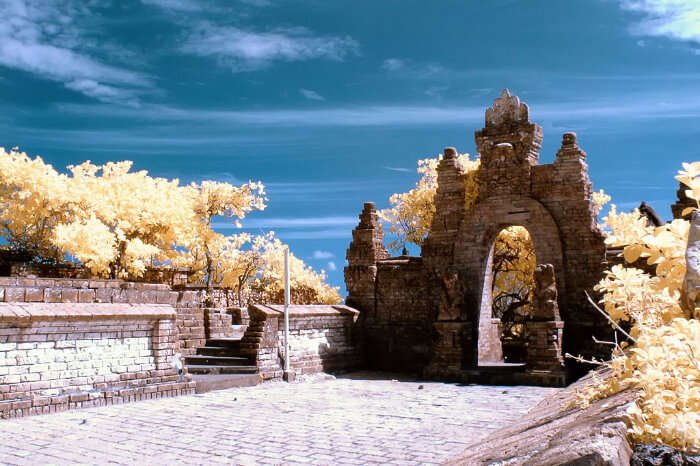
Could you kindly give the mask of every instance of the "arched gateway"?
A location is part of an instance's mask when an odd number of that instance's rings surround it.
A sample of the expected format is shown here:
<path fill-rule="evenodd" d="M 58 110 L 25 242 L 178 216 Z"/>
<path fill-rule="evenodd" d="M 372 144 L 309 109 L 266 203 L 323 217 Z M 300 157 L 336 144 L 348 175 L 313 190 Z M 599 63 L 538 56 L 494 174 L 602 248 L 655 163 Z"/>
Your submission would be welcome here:
<path fill-rule="evenodd" d="M 464 174 L 454 148 L 447 148 L 438 166 L 438 184 L 435 216 L 420 257 L 390 257 L 382 244 L 383 234 L 372 203 L 366 203 L 347 253 L 348 265 L 345 269 L 348 304 L 360 310 L 363 342 L 368 365 L 384 369 L 419 370 L 430 377 L 462 380 L 485 377 L 478 365 L 478 360 L 499 359 L 498 333 L 491 318 L 491 257 L 496 236 L 504 228 L 515 225 L 523 226 L 530 232 L 538 264 L 551 264 L 556 285 L 550 284 L 539 299 L 557 310 L 528 324 L 527 372 L 507 375 L 519 382 L 562 384 L 561 352 L 591 356 L 602 350 L 593 344 L 591 336 L 604 337 L 610 330 L 586 303 L 584 290 L 591 290 L 601 277 L 605 253 L 603 237 L 597 226 L 585 152 L 578 147 L 575 133 L 565 133 L 554 164 L 538 165 L 542 128 L 529 120 L 528 106 L 505 90 L 486 111 L 484 128 L 474 134 L 482 163 L 477 175 L 479 190 L 475 205 L 466 208 Z"/>

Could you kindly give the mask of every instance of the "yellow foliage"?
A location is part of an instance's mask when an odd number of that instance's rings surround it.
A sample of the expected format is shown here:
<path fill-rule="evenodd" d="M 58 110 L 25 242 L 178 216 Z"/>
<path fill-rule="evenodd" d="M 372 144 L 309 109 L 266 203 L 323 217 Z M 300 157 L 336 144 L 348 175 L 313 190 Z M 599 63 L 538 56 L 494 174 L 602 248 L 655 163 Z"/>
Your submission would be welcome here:
<path fill-rule="evenodd" d="M 132 162 L 126 161 L 95 165 L 88 161 L 68 168 L 70 175 L 60 174 L 38 157 L 33 159 L 15 150 L 8 152 L 0 148 L 0 232 L 7 241 L 4 249 L 23 253 L 28 259 L 64 262 L 68 256 L 78 260 L 96 276 L 130 279 L 141 276 L 147 266 L 156 263 L 191 268 L 195 279 L 213 285 L 235 288 L 241 304 L 247 304 L 251 296 L 269 300 L 281 289 L 280 266 L 284 245 L 271 234 L 255 237 L 245 233 L 227 236 L 215 232 L 211 227 L 214 216 L 235 217 L 237 226 L 248 212 L 265 209 L 264 186 L 259 182 L 249 182 L 240 186 L 211 181 L 181 187 L 178 180 L 151 177 L 146 171 L 131 172 Z M 325 273 L 316 273 L 295 256 L 292 260 L 293 286 L 304 290 L 306 302 L 336 303 L 342 301 L 337 289 L 325 283 Z"/>
<path fill-rule="evenodd" d="M 585 406 L 593 399 L 604 397 L 626 388 L 639 389 L 640 396 L 628 411 L 631 422 L 630 436 L 638 443 L 662 443 L 687 452 L 700 453 L 700 367 L 697 357 L 700 352 L 700 322 L 683 311 L 679 304 L 680 291 L 686 268 L 685 259 L 689 222 L 684 220 L 674 220 L 670 223 L 656 228 L 647 226 L 646 221 L 637 210 L 627 214 L 618 213 L 613 205 L 605 223 L 610 232 L 605 242 L 612 246 L 624 246 L 623 255 L 628 264 L 645 259 L 648 266 L 655 266 L 654 277 L 638 269 L 615 265 L 596 287 L 603 295 L 601 302 L 612 320 L 631 322 L 630 335 L 636 340 L 631 348 L 617 347 L 612 360 L 605 364 L 612 369 L 612 376 L 602 381 L 598 381 L 578 394 L 580 403 Z M 688 187 L 686 194 L 697 203 L 700 198 L 700 161 L 684 165 L 676 178 Z"/>
<path fill-rule="evenodd" d="M 8 241 L 5 249 L 25 254 L 31 259 L 39 259 L 60 262 L 65 253 L 51 241 L 51 233 L 57 224 L 73 221 L 74 202 L 69 190 L 69 182 L 68 177 L 57 172 L 39 157 L 32 159 L 25 154 L 14 149 L 8 152 L 0 147 L 0 223 L 0 234 Z"/>
<path fill-rule="evenodd" d="M 501 231 L 497 237 L 494 245 L 492 293 L 493 305 L 493 317 L 504 318 L 504 335 L 509 332 L 507 322 L 517 321 L 516 315 L 522 317 L 529 313 L 534 285 L 534 272 L 536 265 L 535 253 L 529 232 L 523 226 L 511 226 Z"/>
<path fill-rule="evenodd" d="M 392 207 L 378 212 L 379 216 L 389 224 L 388 232 L 397 236 L 387 246 L 394 251 L 400 250 L 407 243 L 413 243 L 421 247 L 429 232 L 435 211 L 434 199 L 437 188 L 437 165 L 444 155 L 440 154 L 435 158 L 419 159 L 417 171 L 421 176 L 415 188 L 405 193 L 394 193 L 389 200 Z M 463 169 L 466 192 L 465 202 L 468 208 L 472 205 L 476 198 L 478 190 L 475 175 L 480 163 L 479 159 L 471 161 L 469 154 L 461 154 L 457 158 Z"/>

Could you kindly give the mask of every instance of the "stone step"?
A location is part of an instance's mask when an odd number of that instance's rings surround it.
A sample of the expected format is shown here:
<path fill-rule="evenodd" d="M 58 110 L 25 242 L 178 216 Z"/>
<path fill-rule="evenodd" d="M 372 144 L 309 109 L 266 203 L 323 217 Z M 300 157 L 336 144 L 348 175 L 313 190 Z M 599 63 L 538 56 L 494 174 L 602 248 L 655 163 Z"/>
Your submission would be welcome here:
<path fill-rule="evenodd" d="M 235 356 L 222 356 L 200 355 L 191 356 L 185 357 L 185 364 L 189 366 L 201 365 L 224 366 L 246 366 L 251 364 L 251 360 L 247 357 Z"/>
<path fill-rule="evenodd" d="M 262 377 L 256 373 L 254 374 L 193 374 L 192 380 L 196 382 L 196 393 L 205 393 L 211 391 L 232 388 L 254 386 L 262 382 Z"/>
<path fill-rule="evenodd" d="M 258 370 L 256 366 L 230 366 L 208 365 L 186 365 L 188 373 L 193 374 L 257 374 Z"/>
<path fill-rule="evenodd" d="M 219 346 L 204 346 L 197 348 L 197 355 L 210 356 L 238 356 L 241 348 L 235 349 Z"/>
<path fill-rule="evenodd" d="M 216 338 L 212 339 L 206 339 L 206 347 L 220 347 L 227 348 L 234 351 L 239 349 L 241 340 L 240 338 Z"/>

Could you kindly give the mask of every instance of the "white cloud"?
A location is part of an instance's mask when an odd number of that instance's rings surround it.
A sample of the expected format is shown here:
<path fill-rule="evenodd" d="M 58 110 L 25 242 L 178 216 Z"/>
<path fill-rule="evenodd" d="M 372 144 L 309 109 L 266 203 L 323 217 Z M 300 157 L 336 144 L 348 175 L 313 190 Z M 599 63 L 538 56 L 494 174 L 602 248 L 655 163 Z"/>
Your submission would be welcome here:
<path fill-rule="evenodd" d="M 318 36 L 305 28 L 280 28 L 262 32 L 251 31 L 232 26 L 220 26 L 207 22 L 203 22 L 194 27 L 182 48 L 184 52 L 202 56 L 213 56 L 218 58 L 225 64 L 229 65 L 234 72 L 251 71 L 264 68 L 277 61 L 290 62 L 318 59 L 326 59 L 340 61 L 350 54 L 357 53 L 358 43 L 350 37 Z"/>
<path fill-rule="evenodd" d="M 700 0 L 621 0 L 622 9 L 644 13 L 644 18 L 633 28 L 633 32 L 640 35 L 663 36 L 675 39 L 700 41 Z"/>
<path fill-rule="evenodd" d="M 399 167 L 393 167 L 385 166 L 384 168 L 388 170 L 399 172 L 412 172 L 413 170 L 407 168 Z"/>
<path fill-rule="evenodd" d="M 383 61 L 381 68 L 386 71 L 396 71 L 400 70 L 404 67 L 405 63 L 403 60 L 396 58 L 390 58 Z"/>
<path fill-rule="evenodd" d="M 328 251 L 319 250 L 315 250 L 313 253 L 313 259 L 318 259 L 318 260 L 335 258 L 335 256 L 332 252 Z"/>
<path fill-rule="evenodd" d="M 198 11 L 202 9 L 202 5 L 196 1 L 192 0 L 141 0 L 142 3 L 159 7 L 165 9 L 181 11 L 186 12 Z"/>
<path fill-rule="evenodd" d="M 0 0 L 0 9 L 3 13 L 3 19 L 0 23 L 0 65 L 28 72 L 52 80 L 64 83 L 67 88 L 104 102 L 137 105 L 137 95 L 152 86 L 150 80 L 141 73 L 108 65 L 88 54 L 85 49 L 95 47 L 85 39 L 81 24 L 90 21 L 90 12 L 83 2 L 68 0 L 35 1 L 31 0 Z"/>
<path fill-rule="evenodd" d="M 337 270 L 337 267 L 335 263 L 336 262 L 330 261 L 327 264 L 328 270 L 332 272 Z"/>
<path fill-rule="evenodd" d="M 324 101 L 326 99 L 325 98 L 316 92 L 312 90 L 306 89 L 300 89 L 300 93 L 306 98 L 310 100 Z"/>
<path fill-rule="evenodd" d="M 356 225 L 358 221 L 356 217 L 346 217 L 331 216 L 327 217 L 297 218 L 274 218 L 250 219 L 246 218 L 243 222 L 244 228 L 249 229 L 289 228 L 309 228 L 335 226 L 352 226 Z M 221 226 L 215 223 L 214 226 Z"/>

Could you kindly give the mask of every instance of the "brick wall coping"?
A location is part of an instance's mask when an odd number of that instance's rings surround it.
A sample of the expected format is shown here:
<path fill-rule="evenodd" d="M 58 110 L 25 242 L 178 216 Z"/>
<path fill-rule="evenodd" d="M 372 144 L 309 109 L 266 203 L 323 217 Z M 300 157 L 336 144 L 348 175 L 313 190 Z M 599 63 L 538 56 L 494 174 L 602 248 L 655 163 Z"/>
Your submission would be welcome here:
<path fill-rule="evenodd" d="M 29 323 L 36 321 L 65 320 L 92 320 L 115 319 L 147 319 L 151 320 L 162 319 L 176 320 L 176 311 L 171 305 L 157 304 L 131 304 L 121 303 L 117 304 L 103 303 L 0 303 L 0 322 Z"/>
<path fill-rule="evenodd" d="M 332 316 L 349 315 L 355 316 L 359 315 L 359 311 L 353 308 L 343 305 L 290 305 L 289 308 L 290 317 Z M 265 315 L 272 316 L 274 315 L 283 316 L 284 312 L 284 305 L 262 305 L 258 304 L 250 307 L 256 311 L 264 313 Z"/>
<path fill-rule="evenodd" d="M 83 288 L 87 289 L 112 288 L 130 289 L 151 290 L 171 290 L 170 286 L 166 284 L 159 284 L 135 282 L 124 282 L 120 280 L 104 279 L 80 279 L 58 278 L 8 277 L 0 277 L 0 286 L 5 287 L 27 287 L 50 288 L 58 287 L 61 288 Z"/>

